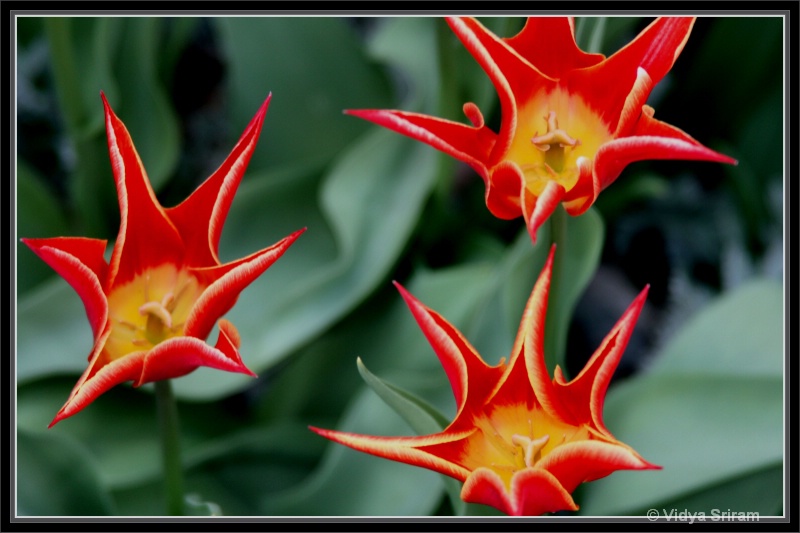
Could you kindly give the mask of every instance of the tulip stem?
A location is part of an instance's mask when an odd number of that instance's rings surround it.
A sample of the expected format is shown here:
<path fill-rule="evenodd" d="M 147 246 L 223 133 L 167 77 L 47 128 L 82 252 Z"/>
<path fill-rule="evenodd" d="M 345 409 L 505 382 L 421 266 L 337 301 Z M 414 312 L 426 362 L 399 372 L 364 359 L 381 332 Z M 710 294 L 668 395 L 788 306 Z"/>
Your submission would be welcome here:
<path fill-rule="evenodd" d="M 166 495 L 167 511 L 169 515 L 184 515 L 184 508 L 183 474 L 180 454 L 180 447 L 179 424 L 177 408 L 169 379 L 155 382 L 156 399 L 161 437 L 164 477 Z"/>

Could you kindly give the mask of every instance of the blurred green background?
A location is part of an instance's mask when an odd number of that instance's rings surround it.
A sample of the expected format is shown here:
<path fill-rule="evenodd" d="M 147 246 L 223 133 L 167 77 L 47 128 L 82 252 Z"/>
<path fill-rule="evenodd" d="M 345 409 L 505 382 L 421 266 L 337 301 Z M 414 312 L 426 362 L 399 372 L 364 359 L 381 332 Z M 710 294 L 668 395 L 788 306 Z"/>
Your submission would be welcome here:
<path fill-rule="evenodd" d="M 180 408 L 187 488 L 197 514 L 252 515 L 410 515 L 495 514 L 495 510 L 448 499 L 452 485 L 436 473 L 355 452 L 308 432 L 308 425 L 380 435 L 411 435 L 413 430 L 362 381 L 355 364 L 358 356 L 371 372 L 424 398 L 452 418 L 455 408 L 445 374 L 390 281 L 396 280 L 458 327 L 490 364 L 509 354 L 523 307 L 550 245 L 545 237 L 533 248 L 521 220 L 497 221 L 485 208 L 483 183 L 473 170 L 420 143 L 341 113 L 347 108 L 398 108 L 462 121 L 461 104 L 475 101 L 491 125 L 499 122 L 496 93 L 484 73 L 440 18 L 238 17 L 234 18 L 20 17 L 17 21 L 17 237 L 79 235 L 114 240 L 120 221 L 102 121 L 101 89 L 129 129 L 162 205 L 176 205 L 215 170 L 268 94 L 273 93 L 260 141 L 229 213 L 219 248 L 223 262 L 247 255 L 304 226 L 309 228 L 285 256 L 248 288 L 228 316 L 242 334 L 241 356 L 259 379 L 202 369 L 173 382 Z M 712 509 L 783 514 L 783 260 L 783 19 L 776 17 L 701 17 L 673 70 L 650 95 L 657 117 L 740 161 L 734 166 L 678 161 L 637 163 L 628 167 L 585 216 L 566 219 L 568 240 L 559 244 L 562 280 L 552 293 L 547 328 L 548 358 L 574 376 L 644 284 L 651 284 L 649 299 L 607 397 L 604 420 L 611 431 L 663 471 L 621 472 L 579 488 L 574 494 L 582 515 L 641 515 L 650 507 L 710 513 Z M 161 515 L 163 511 L 155 402 L 148 387 L 118 386 L 51 430 L 46 429 L 84 368 L 93 338 L 78 295 L 22 244 L 17 245 L 17 515 Z M 633 38 L 651 19 L 578 19 L 576 36 L 581 47 L 611 54 Z M 480 20 L 501 37 L 516 34 L 525 19 L 493 17 Z"/>

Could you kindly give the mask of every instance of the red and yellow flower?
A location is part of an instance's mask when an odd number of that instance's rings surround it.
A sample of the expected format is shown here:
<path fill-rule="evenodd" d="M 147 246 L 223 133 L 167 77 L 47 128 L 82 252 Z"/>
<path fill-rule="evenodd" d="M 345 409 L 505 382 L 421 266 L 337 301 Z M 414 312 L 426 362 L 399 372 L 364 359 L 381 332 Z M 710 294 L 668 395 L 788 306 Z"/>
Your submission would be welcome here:
<path fill-rule="evenodd" d="M 534 242 L 538 227 L 551 215 L 560 202 L 571 216 L 583 214 L 594 202 L 601 191 L 613 182 L 630 162 L 652 159 L 681 159 L 736 163 L 733 159 L 706 148 L 684 132 L 654 118 L 654 109 L 645 103 L 652 89 L 668 72 L 682 50 L 694 23 L 694 18 L 661 17 L 653 22 L 625 47 L 609 57 L 581 51 L 574 40 L 574 19 L 565 17 L 530 17 L 521 32 L 512 38 L 498 38 L 473 18 L 447 18 L 450 27 L 487 73 L 499 95 L 502 116 L 498 134 L 487 127 L 478 106 L 469 102 L 462 108 L 471 125 L 415 113 L 392 110 L 352 110 L 346 111 L 428 144 L 472 166 L 486 182 L 486 205 L 497 218 L 510 219 L 522 215 Z"/>
<path fill-rule="evenodd" d="M 104 257 L 106 240 L 77 237 L 22 239 L 35 253 L 61 275 L 81 296 L 94 336 L 94 346 L 89 357 L 89 364 L 50 426 L 80 411 L 102 394 L 119 383 L 130 381 L 137 387 L 145 383 L 182 376 L 202 366 L 255 376 L 243 362 L 238 350 L 240 339 L 236 328 L 222 316 L 232 308 L 241 292 L 280 257 L 304 230 L 296 232 L 272 246 L 241 259 L 221 264 L 218 255 L 218 242 L 234 195 L 257 143 L 270 98 L 266 99 L 230 154 L 220 167 L 181 204 L 165 209 L 158 202 L 127 129 L 101 94 L 104 106 L 108 145 L 121 213 L 120 229 L 108 263 Z M 220 336 L 214 347 L 204 342 L 216 323 Z"/>
<path fill-rule="evenodd" d="M 490 505 L 510 515 L 538 515 L 548 512 L 578 509 L 571 494 L 580 483 L 595 480 L 622 469 L 636 470 L 661 468 L 646 461 L 630 447 L 615 439 L 603 422 L 602 413 L 605 394 L 645 301 L 647 287 L 632 303 L 575 379 L 567 382 L 558 366 L 552 380 L 545 366 L 543 339 L 553 255 L 552 251 L 527 303 L 510 359 L 495 366 L 488 365 L 461 334 L 441 316 L 421 303 L 398 284 L 398 288 L 440 360 L 452 387 L 457 407 L 456 419 L 440 433 L 413 437 L 370 436 L 315 428 L 310 429 L 325 437 L 363 452 L 440 472 L 463 482 L 461 496 L 464 501 Z"/>

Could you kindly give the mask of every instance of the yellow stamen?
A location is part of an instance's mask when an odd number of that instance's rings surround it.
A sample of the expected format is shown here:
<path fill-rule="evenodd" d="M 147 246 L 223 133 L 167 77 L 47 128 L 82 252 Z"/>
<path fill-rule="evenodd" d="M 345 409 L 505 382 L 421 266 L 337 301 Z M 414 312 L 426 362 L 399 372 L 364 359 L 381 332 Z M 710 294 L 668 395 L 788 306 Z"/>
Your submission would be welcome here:
<path fill-rule="evenodd" d="M 580 140 L 575 139 L 568 135 L 566 131 L 559 129 L 555 111 L 551 110 L 544 119 L 547 125 L 547 132 L 540 136 L 537 131 L 531 141 L 537 149 L 543 152 L 548 152 L 545 156 L 545 166 L 555 174 L 560 172 L 564 169 L 566 147 L 573 148 L 580 145 Z"/>
<path fill-rule="evenodd" d="M 545 435 L 537 439 L 532 439 L 526 436 L 515 434 L 512 437 L 512 443 L 521 447 L 524 451 L 524 462 L 527 467 L 532 467 L 537 461 L 541 459 L 541 452 L 544 447 L 549 441 L 549 435 Z"/>
<path fill-rule="evenodd" d="M 154 345 L 159 343 L 165 339 L 168 330 L 172 328 L 172 316 L 163 303 L 155 302 L 147 302 L 138 308 L 140 314 L 147 317 L 144 334 L 146 339 Z M 169 293 L 167 296 L 172 297 Z M 166 296 L 164 300 L 168 300 Z"/>

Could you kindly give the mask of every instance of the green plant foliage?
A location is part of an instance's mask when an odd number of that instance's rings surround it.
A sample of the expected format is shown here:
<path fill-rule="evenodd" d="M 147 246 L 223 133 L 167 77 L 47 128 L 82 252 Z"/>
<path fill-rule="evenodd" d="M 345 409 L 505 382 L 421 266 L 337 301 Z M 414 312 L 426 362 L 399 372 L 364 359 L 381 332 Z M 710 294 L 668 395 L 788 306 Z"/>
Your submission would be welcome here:
<path fill-rule="evenodd" d="M 21 516 L 53 515 L 84 516 L 98 516 L 115 514 L 115 510 L 110 496 L 100 480 L 92 458 L 81 445 L 66 437 L 51 433 L 31 432 L 20 430 L 17 434 L 17 467 L 22 474 L 18 479 L 16 513 Z"/>
<path fill-rule="evenodd" d="M 780 507 L 782 477 L 774 473 L 783 460 L 782 292 L 779 283 L 754 281 L 723 297 L 692 319 L 663 349 L 647 375 L 615 387 L 608 395 L 605 410 L 607 424 L 614 435 L 639 451 L 649 460 L 664 467 L 661 471 L 621 472 L 585 487 L 582 511 L 587 514 L 640 514 L 649 508 L 671 508 L 672 502 L 683 502 L 690 511 L 710 514 L 713 507 L 705 507 L 725 496 L 724 509 L 758 512 L 768 516 Z M 759 485 L 737 490 L 743 476 L 751 476 Z"/>
<path fill-rule="evenodd" d="M 65 235 L 69 233 L 66 217 L 61 208 L 58 201 L 35 170 L 24 162 L 19 162 L 18 167 L 18 208 L 17 227 L 19 234 L 31 238 L 45 237 L 53 235 Z M 17 265 L 17 290 L 20 295 L 40 284 L 45 280 L 53 276 L 52 270 L 30 251 L 22 242 L 18 242 L 16 246 L 18 260 Z"/>
<path fill-rule="evenodd" d="M 328 441 L 308 429 L 308 425 L 366 434 L 399 436 L 440 432 L 456 415 L 451 387 L 438 359 L 391 281 L 395 280 L 454 325 L 490 365 L 509 355 L 528 298 L 553 243 L 557 246 L 545 330 L 546 364 L 570 372 L 597 347 L 591 327 L 616 321 L 634 294 L 650 283 L 650 294 L 623 361 L 607 397 L 603 419 L 613 434 L 663 470 L 619 473 L 578 487 L 579 515 L 642 515 L 649 509 L 783 513 L 784 423 L 783 145 L 782 19 L 775 17 L 700 17 L 677 63 L 650 96 L 658 118 L 683 129 L 704 144 L 738 158 L 738 166 L 653 160 L 630 165 L 583 216 L 571 217 L 560 207 L 541 228 L 534 246 L 520 218 L 507 221 L 494 218 L 484 204 L 485 185 L 473 169 L 424 144 L 342 112 L 347 109 L 400 109 L 467 123 L 462 104 L 474 101 L 494 131 L 501 121 L 497 92 L 483 69 L 441 17 L 200 17 L 55 16 L 21 18 L 17 27 L 19 76 L 16 194 L 16 513 L 27 516 L 152 516 L 166 509 L 153 387 L 116 386 L 75 415 L 46 430 L 85 367 L 94 340 L 77 293 L 18 239 L 78 235 L 109 240 L 108 256 L 119 227 L 119 208 L 109 160 L 100 90 L 129 129 L 156 193 L 166 207 L 183 199 L 220 164 L 267 95 L 272 95 L 260 139 L 226 219 L 218 253 L 223 262 L 250 255 L 305 226 L 307 230 L 280 260 L 244 291 L 226 316 L 241 333 L 241 356 L 259 378 L 201 369 L 172 382 L 178 402 L 187 512 L 196 516 L 499 516 L 495 508 L 461 502 L 459 481 L 430 471 L 370 456 Z M 580 47 L 609 55 L 631 40 L 650 18 L 577 18 L 575 35 Z M 481 17 L 480 21 L 502 38 L 513 36 L 524 26 L 524 17 Z"/>

